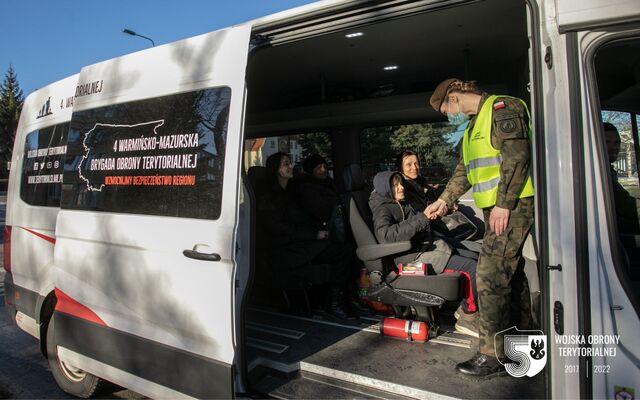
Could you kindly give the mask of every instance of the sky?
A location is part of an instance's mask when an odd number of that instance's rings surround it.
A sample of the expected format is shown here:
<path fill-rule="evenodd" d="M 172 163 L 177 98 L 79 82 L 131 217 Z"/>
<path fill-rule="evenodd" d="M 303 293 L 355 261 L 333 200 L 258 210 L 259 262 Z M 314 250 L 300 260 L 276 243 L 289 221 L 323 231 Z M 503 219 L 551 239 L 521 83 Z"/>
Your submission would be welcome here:
<path fill-rule="evenodd" d="M 25 96 L 39 88 L 79 72 L 84 66 L 148 48 L 152 45 L 148 40 L 122 33 L 123 28 L 127 28 L 152 39 L 157 46 L 237 24 L 302 5 L 314 2 L 313 0 L 109 0 L 98 1 L 93 0 L 1 0 L 0 7 L 0 79 L 3 79 L 10 65 L 13 67 Z"/>

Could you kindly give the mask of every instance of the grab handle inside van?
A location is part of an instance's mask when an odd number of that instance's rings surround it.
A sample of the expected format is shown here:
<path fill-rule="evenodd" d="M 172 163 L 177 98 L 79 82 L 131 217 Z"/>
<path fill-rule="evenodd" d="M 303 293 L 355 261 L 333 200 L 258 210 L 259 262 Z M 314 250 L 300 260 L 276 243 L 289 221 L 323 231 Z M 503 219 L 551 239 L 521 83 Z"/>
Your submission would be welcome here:
<path fill-rule="evenodd" d="M 183 255 L 189 258 L 198 259 L 196 260 L 213 261 L 219 261 L 221 260 L 221 256 L 219 254 L 215 253 L 204 253 L 197 250 L 198 246 L 192 250 L 187 249 L 183 250 Z"/>

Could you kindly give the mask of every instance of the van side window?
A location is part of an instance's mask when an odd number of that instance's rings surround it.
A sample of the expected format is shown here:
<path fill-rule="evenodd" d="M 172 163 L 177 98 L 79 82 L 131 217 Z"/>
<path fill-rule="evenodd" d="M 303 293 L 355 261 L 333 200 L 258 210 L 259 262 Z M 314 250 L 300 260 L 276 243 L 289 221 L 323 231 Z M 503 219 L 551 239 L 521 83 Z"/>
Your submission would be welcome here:
<path fill-rule="evenodd" d="M 617 214 L 618 230 L 621 234 L 631 234 L 640 235 L 640 187 L 638 179 L 638 171 L 634 146 L 634 135 L 631 127 L 632 117 L 631 113 L 621 112 L 603 111 L 605 141 L 607 145 L 608 155 L 610 165 L 614 198 L 614 206 Z"/>
<path fill-rule="evenodd" d="M 22 176 L 20 190 L 20 197 L 28 204 L 37 206 L 60 207 L 62 174 L 66 149 L 67 134 L 69 129 L 69 122 L 31 132 L 26 135 L 26 139 L 22 169 Z"/>
<path fill-rule="evenodd" d="M 332 155 L 331 141 L 329 135 L 323 132 L 314 132 L 316 133 L 299 134 L 250 139 L 245 140 L 244 151 L 244 157 L 245 171 L 254 166 L 263 166 L 269 156 L 277 152 L 283 152 L 289 154 L 294 167 L 294 176 L 302 172 L 302 163 L 306 157 L 312 154 L 320 154 L 329 164 L 330 175 L 332 175 L 331 155 Z"/>
<path fill-rule="evenodd" d="M 625 40 L 614 41 L 601 47 L 595 55 L 595 74 L 601 110 L 601 124 L 596 131 L 602 134 L 601 145 L 605 146 L 603 150 L 603 169 L 604 175 L 603 187 L 611 194 L 609 206 L 613 211 L 614 221 L 609 221 L 611 226 L 617 226 L 616 237 L 618 246 L 623 250 L 624 266 L 621 270 L 636 296 L 640 296 L 640 186 L 638 178 L 640 145 L 639 129 L 640 125 L 640 87 L 637 83 L 639 66 L 629 54 L 636 54 L 640 41 L 639 37 Z"/>
<path fill-rule="evenodd" d="M 360 133 L 362 172 L 368 189 L 372 189 L 373 178 L 378 172 L 386 170 L 397 170 L 395 163 L 398 155 L 406 150 L 416 151 L 420 159 L 421 174 L 427 179 L 429 184 L 445 184 L 453 172 L 459 159 L 459 153 L 458 144 L 463 135 L 466 124 L 461 125 L 457 130 L 447 123 L 441 122 L 431 123 L 366 128 Z"/>
<path fill-rule="evenodd" d="M 71 122 L 64 171 L 64 180 L 61 207 L 70 209 L 208 219 L 218 219 L 221 210 L 226 138 L 231 91 L 227 86 L 108 106 L 74 113 Z"/>

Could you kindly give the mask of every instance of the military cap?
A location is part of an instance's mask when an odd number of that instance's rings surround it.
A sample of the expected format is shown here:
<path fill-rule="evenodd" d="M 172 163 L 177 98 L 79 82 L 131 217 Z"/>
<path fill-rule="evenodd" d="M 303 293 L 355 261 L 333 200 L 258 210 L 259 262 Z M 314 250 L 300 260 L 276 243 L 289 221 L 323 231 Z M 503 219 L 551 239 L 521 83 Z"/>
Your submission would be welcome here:
<path fill-rule="evenodd" d="M 441 82 L 435 89 L 429 100 L 430 105 L 438 112 L 440 112 L 440 107 L 444 101 L 447 94 L 448 89 L 451 84 L 459 79 L 455 78 L 451 78 Z"/>

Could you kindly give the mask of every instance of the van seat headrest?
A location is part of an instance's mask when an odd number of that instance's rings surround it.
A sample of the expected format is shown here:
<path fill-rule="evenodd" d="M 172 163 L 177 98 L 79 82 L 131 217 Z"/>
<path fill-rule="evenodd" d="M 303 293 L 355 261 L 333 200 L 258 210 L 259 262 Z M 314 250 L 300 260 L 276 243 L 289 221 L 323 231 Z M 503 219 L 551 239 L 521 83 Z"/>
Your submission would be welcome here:
<path fill-rule="evenodd" d="M 249 182 L 253 189 L 256 196 L 259 197 L 266 192 L 268 183 L 267 180 L 267 174 L 266 167 L 262 166 L 253 166 L 248 169 L 247 173 L 247 177 Z"/>
<path fill-rule="evenodd" d="M 345 188 L 347 192 L 359 191 L 364 189 L 364 181 L 361 168 L 359 164 L 349 164 L 345 166 L 343 175 Z"/>

